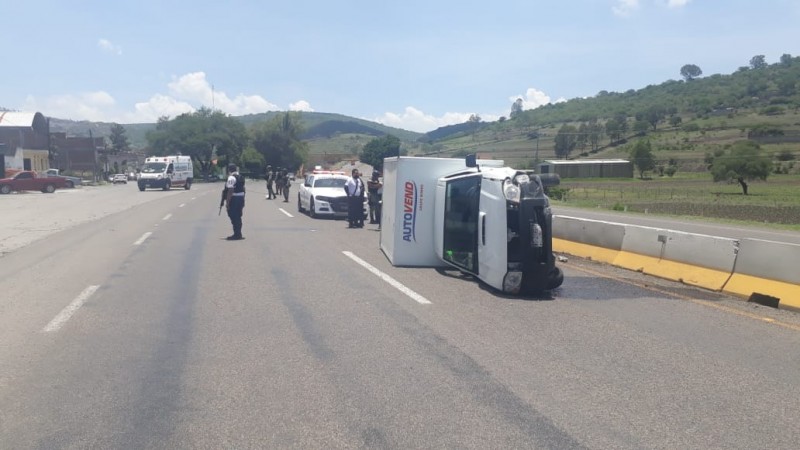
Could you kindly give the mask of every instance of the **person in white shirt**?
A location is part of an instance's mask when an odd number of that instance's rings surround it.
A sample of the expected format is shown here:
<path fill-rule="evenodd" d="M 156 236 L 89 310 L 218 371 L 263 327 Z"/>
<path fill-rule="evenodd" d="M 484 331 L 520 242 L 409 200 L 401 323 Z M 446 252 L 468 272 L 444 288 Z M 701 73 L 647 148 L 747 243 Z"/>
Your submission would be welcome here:
<path fill-rule="evenodd" d="M 363 228 L 363 204 L 365 192 L 364 184 L 360 177 L 358 169 L 353 169 L 350 177 L 347 181 L 344 187 L 348 198 L 348 228 Z"/>

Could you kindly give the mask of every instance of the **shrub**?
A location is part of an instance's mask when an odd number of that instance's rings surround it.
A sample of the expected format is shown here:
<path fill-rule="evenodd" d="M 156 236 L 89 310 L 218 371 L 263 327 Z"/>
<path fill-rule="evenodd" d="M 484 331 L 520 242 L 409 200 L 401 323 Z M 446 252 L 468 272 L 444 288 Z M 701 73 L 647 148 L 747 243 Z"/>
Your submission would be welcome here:
<path fill-rule="evenodd" d="M 783 114 L 785 110 L 783 107 L 777 105 L 773 105 L 762 109 L 761 114 L 764 115 L 770 116 L 779 115 Z"/>
<path fill-rule="evenodd" d="M 795 158 L 794 154 L 789 150 L 783 150 L 777 154 L 776 159 L 779 161 L 793 161 Z"/>
<path fill-rule="evenodd" d="M 700 130 L 700 126 L 698 124 L 694 123 L 691 123 L 687 124 L 682 127 L 683 131 L 688 132 L 696 132 Z"/>

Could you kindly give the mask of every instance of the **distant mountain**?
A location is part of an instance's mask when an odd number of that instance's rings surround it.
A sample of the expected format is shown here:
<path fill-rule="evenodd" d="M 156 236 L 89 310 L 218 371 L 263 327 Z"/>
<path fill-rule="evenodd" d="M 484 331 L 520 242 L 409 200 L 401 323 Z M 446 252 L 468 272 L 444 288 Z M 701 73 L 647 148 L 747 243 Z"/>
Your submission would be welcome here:
<path fill-rule="evenodd" d="M 301 123 L 304 129 L 303 139 L 326 139 L 345 134 L 362 135 L 378 137 L 392 134 L 404 141 L 415 141 L 423 134 L 386 126 L 378 123 L 339 114 L 311 112 L 300 112 Z M 74 121 L 55 118 L 50 118 L 50 127 L 52 132 L 65 132 L 69 136 L 99 136 L 108 137 L 113 123 L 84 121 Z M 130 143 L 133 148 L 143 149 L 147 146 L 146 133 L 155 128 L 156 123 L 140 123 L 138 124 L 123 124 Z M 236 117 L 247 126 L 269 120 L 281 112 L 267 112 Z"/>

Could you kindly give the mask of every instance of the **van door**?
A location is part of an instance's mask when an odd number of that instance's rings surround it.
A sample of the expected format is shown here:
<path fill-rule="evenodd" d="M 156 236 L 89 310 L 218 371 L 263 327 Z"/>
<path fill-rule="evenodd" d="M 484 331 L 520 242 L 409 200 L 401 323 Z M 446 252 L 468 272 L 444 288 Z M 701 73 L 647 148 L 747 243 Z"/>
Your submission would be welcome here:
<path fill-rule="evenodd" d="M 473 173 L 446 180 L 444 204 L 444 213 L 442 258 L 448 263 L 468 273 L 478 275 L 479 269 L 479 233 L 481 178 L 480 173 Z"/>

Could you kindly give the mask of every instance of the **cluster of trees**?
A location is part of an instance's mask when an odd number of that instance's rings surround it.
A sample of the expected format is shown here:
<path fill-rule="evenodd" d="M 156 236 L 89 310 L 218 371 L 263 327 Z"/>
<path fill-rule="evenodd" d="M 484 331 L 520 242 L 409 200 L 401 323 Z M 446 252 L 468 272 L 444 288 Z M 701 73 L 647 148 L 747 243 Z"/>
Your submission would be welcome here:
<path fill-rule="evenodd" d="M 231 116 L 208 108 L 202 108 L 194 112 L 182 114 L 174 118 L 163 117 L 158 120 L 155 130 L 146 134 L 151 154 L 156 155 L 180 154 L 190 156 L 203 174 L 212 174 L 215 161 L 220 166 L 230 163 L 236 163 L 248 172 L 262 173 L 267 162 L 275 167 L 297 169 L 307 157 L 307 144 L 298 138 L 302 130 L 299 124 L 297 113 L 285 113 L 274 116 L 268 121 L 255 124 L 248 130 L 242 122 Z"/>
<path fill-rule="evenodd" d="M 151 155 L 181 154 L 191 156 L 201 173 L 206 175 L 214 172 L 214 166 L 223 167 L 229 163 L 235 163 L 241 167 L 243 172 L 262 174 L 267 164 L 275 168 L 280 167 L 294 171 L 300 168 L 308 159 L 308 144 L 301 138 L 304 132 L 298 112 L 281 113 L 251 124 L 249 128 L 236 118 L 208 108 L 202 108 L 194 112 L 182 114 L 172 119 L 165 117 L 159 119 L 155 129 L 147 134 Z M 360 160 L 381 170 L 384 157 L 401 155 L 401 140 L 392 134 L 369 141 L 360 152 Z M 112 136 L 112 142 L 122 142 L 121 138 Z M 120 134 L 124 136 L 124 128 Z"/>

